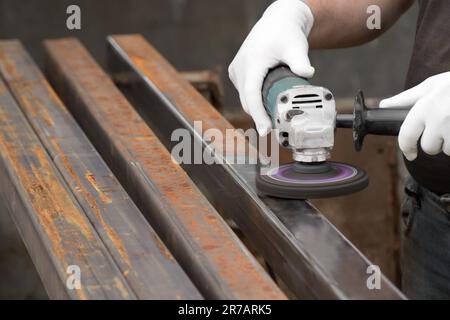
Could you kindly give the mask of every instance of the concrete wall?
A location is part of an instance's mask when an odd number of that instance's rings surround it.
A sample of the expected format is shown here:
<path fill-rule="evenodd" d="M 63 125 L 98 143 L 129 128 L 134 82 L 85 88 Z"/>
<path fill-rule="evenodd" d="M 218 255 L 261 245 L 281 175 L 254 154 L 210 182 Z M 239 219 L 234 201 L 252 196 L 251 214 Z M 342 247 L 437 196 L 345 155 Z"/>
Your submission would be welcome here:
<path fill-rule="evenodd" d="M 0 0 L 0 38 L 20 38 L 41 64 L 43 60 L 41 41 L 44 38 L 52 38 L 66 36 L 75 36 L 80 38 L 100 62 L 105 63 L 105 36 L 109 34 L 138 32 L 143 34 L 178 68 L 183 70 L 207 68 L 223 66 L 223 79 L 226 91 L 226 106 L 235 107 L 240 105 L 234 89 L 226 76 L 226 69 L 248 32 L 271 1 L 267 0 L 114 0 Z M 385 96 L 402 89 L 413 40 L 416 10 L 411 10 L 394 27 L 379 39 L 361 47 L 350 49 L 312 52 L 311 56 L 317 72 L 314 82 L 327 86 L 338 96 L 352 96 L 358 88 L 364 88 L 371 96 Z M 79 4 L 82 11 L 82 31 L 69 31 L 66 27 L 66 9 L 69 4 Z"/>

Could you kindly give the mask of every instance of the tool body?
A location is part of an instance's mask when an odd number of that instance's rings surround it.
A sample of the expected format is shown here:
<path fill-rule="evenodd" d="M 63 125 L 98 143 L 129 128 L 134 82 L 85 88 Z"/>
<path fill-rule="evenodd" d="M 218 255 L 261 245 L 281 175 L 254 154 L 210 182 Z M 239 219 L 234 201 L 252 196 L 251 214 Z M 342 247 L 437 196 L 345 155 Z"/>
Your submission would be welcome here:
<path fill-rule="evenodd" d="M 270 170 L 265 174 L 257 177 L 256 184 L 258 189 L 261 194 L 284 198 L 293 198 L 298 199 L 332 197 L 359 191 L 368 185 L 368 176 L 363 170 L 347 164 L 327 161 L 334 144 L 334 137 L 337 117 L 334 97 L 328 89 L 310 84 L 307 80 L 297 76 L 287 66 L 280 66 L 270 71 L 266 77 L 262 90 L 264 106 L 272 121 L 273 128 L 278 132 L 277 139 L 282 146 L 292 150 L 294 162 Z"/>
<path fill-rule="evenodd" d="M 330 91 L 323 87 L 313 86 L 306 80 L 292 73 L 289 68 L 282 66 L 271 71 L 266 78 L 262 90 L 264 106 L 272 121 L 273 128 L 279 130 L 278 140 L 282 146 L 292 148 L 294 160 L 298 162 L 313 163 L 326 161 L 334 144 L 334 135 L 336 115 L 336 110 L 334 98 Z"/>
<path fill-rule="evenodd" d="M 333 94 L 326 88 L 311 85 L 307 80 L 296 75 L 286 66 L 280 66 L 270 70 L 263 83 L 262 94 L 264 106 L 272 121 L 273 128 L 276 129 L 278 142 L 284 147 L 292 150 L 294 162 L 270 170 L 265 174 L 257 176 L 256 183 L 257 188 L 261 194 L 278 197 L 299 199 L 333 197 L 360 191 L 368 185 L 368 175 L 361 169 L 348 164 L 328 161 L 332 149 L 334 145 L 335 128 L 352 128 L 354 146 L 357 151 L 361 150 L 364 138 L 367 134 L 386 135 L 397 135 L 409 109 L 370 109 L 366 107 L 363 92 L 359 92 L 355 100 L 353 114 L 337 114 Z"/>
<path fill-rule="evenodd" d="M 278 142 L 284 147 L 291 149 L 294 162 L 270 170 L 265 174 L 256 177 L 256 187 L 261 194 L 283 198 L 300 199 L 334 197 L 359 191 L 365 188 L 369 182 L 367 174 L 363 170 L 348 164 L 328 161 L 334 145 L 334 136 L 336 128 L 351 128 L 353 132 L 353 140 L 354 146 L 357 151 L 361 150 L 364 138 L 367 134 L 386 135 L 397 135 L 409 109 L 370 109 L 366 107 L 363 92 L 359 92 L 355 99 L 353 114 L 337 114 L 335 101 L 332 93 L 326 88 L 311 85 L 307 80 L 296 75 L 286 66 L 279 66 L 269 71 L 263 83 L 262 96 L 265 108 L 272 121 L 272 127 L 276 129 Z"/>

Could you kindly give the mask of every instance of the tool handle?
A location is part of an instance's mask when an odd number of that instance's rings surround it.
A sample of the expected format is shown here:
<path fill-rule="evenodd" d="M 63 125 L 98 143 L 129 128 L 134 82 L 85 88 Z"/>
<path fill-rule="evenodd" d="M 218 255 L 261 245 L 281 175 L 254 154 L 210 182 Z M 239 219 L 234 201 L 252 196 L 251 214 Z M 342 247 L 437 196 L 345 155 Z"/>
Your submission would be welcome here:
<path fill-rule="evenodd" d="M 339 128 L 353 128 L 354 116 L 353 114 L 337 114 L 336 119 L 336 127 Z"/>
<path fill-rule="evenodd" d="M 369 134 L 391 136 L 395 136 L 399 134 L 399 130 L 405 119 L 410 109 L 399 108 L 381 109 L 370 109 L 366 107 L 363 93 L 360 91 L 355 100 L 354 109 L 353 114 L 338 114 L 336 120 L 336 127 L 341 128 L 353 128 L 353 137 L 355 149 L 360 152 L 365 136 Z"/>
<path fill-rule="evenodd" d="M 400 128 L 410 109 L 396 108 L 391 108 L 389 109 L 366 109 L 364 117 L 364 126 L 358 128 L 368 134 L 391 136 L 398 136 Z M 336 128 L 353 128 L 354 120 L 354 114 L 338 114 L 336 120 Z"/>
<path fill-rule="evenodd" d="M 263 103 L 266 110 L 270 117 L 274 120 L 275 109 L 277 101 L 279 94 L 296 86 L 301 85 L 310 85 L 307 80 L 295 74 L 290 70 L 288 66 L 284 65 L 280 65 L 270 70 L 266 76 L 262 88 L 262 93 Z"/>
<path fill-rule="evenodd" d="M 288 66 L 284 65 L 281 65 L 274 68 L 270 69 L 265 78 L 262 89 L 262 93 L 263 97 L 267 95 L 271 87 L 277 82 L 286 78 L 300 78 L 300 77 L 292 72 Z"/>
<path fill-rule="evenodd" d="M 367 109 L 366 113 L 365 120 L 366 125 L 365 130 L 367 134 L 383 135 L 390 136 L 398 136 L 400 128 L 404 121 L 410 109 L 391 108 L 393 109 Z"/>

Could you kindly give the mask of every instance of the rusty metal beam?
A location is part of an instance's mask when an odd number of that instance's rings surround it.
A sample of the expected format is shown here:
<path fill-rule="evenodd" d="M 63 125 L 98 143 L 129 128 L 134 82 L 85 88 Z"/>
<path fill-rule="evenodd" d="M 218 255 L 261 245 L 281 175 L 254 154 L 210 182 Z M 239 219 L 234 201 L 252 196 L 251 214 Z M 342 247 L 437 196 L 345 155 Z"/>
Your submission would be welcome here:
<path fill-rule="evenodd" d="M 201 299 L 200 294 L 127 194 L 55 93 L 19 41 L 0 41 L 0 73 L 30 123 L 44 146 L 102 240 L 138 299 Z"/>
<path fill-rule="evenodd" d="M 404 299 L 403 295 L 386 277 L 382 276 L 381 290 L 368 290 L 367 285 L 367 268 L 371 263 L 319 212 L 306 201 L 294 200 L 284 200 L 266 197 L 258 197 L 254 183 L 257 170 L 255 165 L 236 165 L 224 158 L 218 161 L 224 165 L 187 165 L 183 167 L 215 206 L 224 216 L 231 217 L 290 289 L 300 298 L 377 299 Z M 171 133 L 178 128 L 187 128 L 196 141 L 204 148 L 211 143 L 202 140 L 202 133 L 195 130 L 194 121 L 202 121 L 203 132 L 209 129 L 218 129 L 225 137 L 227 129 L 234 129 L 189 83 L 182 79 L 173 67 L 142 37 L 138 35 L 111 36 L 108 40 L 110 64 L 113 75 L 119 73 L 128 77 L 130 82 L 121 88 L 143 117 L 169 149 L 179 141 L 171 142 Z M 237 150 L 234 157 L 242 159 L 251 156 L 251 153 Z M 218 155 L 228 146 L 214 145 Z M 239 143 L 246 143 L 242 134 L 238 134 Z"/>
<path fill-rule="evenodd" d="M 2 199 L 18 229 L 20 234 L 50 297 L 56 299 L 134 299 L 135 295 L 114 262 L 83 211 L 67 188 L 56 168 L 22 113 L 0 77 L 0 193 Z M 81 289 L 71 289 L 66 285 L 69 275 L 67 271 L 69 266 L 79 266 L 81 273 Z"/>
<path fill-rule="evenodd" d="M 179 166 L 173 163 L 170 155 L 157 138 L 108 77 L 95 62 L 81 44 L 75 39 L 47 40 L 45 44 L 48 55 L 48 77 L 90 139 L 161 237 L 195 284 L 206 298 L 263 299 L 283 299 L 283 295 L 265 272 Z"/>

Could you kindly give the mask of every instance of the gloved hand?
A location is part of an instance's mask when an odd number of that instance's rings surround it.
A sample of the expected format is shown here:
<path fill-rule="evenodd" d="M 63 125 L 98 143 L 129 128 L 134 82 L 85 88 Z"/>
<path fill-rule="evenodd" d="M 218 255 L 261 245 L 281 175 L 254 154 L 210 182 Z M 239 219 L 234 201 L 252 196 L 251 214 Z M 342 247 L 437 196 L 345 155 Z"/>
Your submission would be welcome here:
<path fill-rule="evenodd" d="M 229 77 L 240 94 L 240 98 L 244 111 L 252 117 L 261 136 L 268 134 L 273 126 L 263 106 L 261 92 L 264 79 L 269 69 L 283 63 L 289 66 L 292 71 L 298 75 L 307 78 L 313 77 L 315 69 L 311 66 L 308 56 L 308 43 L 307 38 L 312 27 L 314 19 L 311 11 L 307 5 L 299 0 L 278 0 L 268 7 L 262 17 L 255 25 L 246 39 L 229 67 Z"/>
<path fill-rule="evenodd" d="M 380 101 L 380 108 L 401 107 L 411 107 L 411 108 L 400 130 L 399 137 L 399 145 L 406 158 L 412 162 L 417 156 L 417 142 L 422 135 L 420 143 L 422 150 L 429 155 L 436 155 L 442 151 L 446 154 L 450 156 L 450 71 L 430 77 L 420 84 L 391 98 Z"/>

